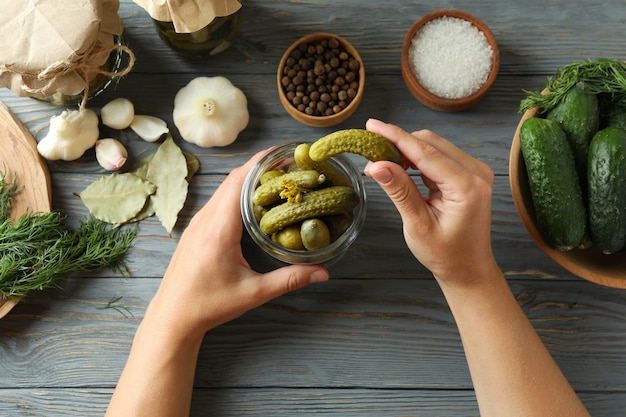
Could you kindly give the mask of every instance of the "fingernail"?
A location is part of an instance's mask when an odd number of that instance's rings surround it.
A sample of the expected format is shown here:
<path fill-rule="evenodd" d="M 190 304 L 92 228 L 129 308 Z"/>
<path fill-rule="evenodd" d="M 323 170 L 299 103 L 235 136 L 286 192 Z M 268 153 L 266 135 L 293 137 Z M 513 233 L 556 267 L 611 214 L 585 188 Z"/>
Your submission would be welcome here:
<path fill-rule="evenodd" d="M 318 269 L 311 274 L 310 277 L 311 282 L 323 282 L 328 280 L 328 275 L 326 271 Z"/>
<path fill-rule="evenodd" d="M 381 121 L 381 120 L 373 118 L 369 118 L 366 124 L 375 124 L 382 125 L 385 123 Z"/>

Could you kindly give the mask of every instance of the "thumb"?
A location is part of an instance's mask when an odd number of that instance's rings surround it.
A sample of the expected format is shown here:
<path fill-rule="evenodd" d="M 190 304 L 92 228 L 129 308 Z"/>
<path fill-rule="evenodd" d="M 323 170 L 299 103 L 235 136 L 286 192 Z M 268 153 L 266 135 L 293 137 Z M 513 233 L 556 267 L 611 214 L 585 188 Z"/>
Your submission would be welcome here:
<path fill-rule="evenodd" d="M 367 176 L 375 180 L 390 198 L 396 207 L 404 221 L 410 220 L 414 220 L 415 216 L 419 216 L 420 212 L 420 208 L 424 206 L 424 200 L 420 192 L 415 183 L 408 174 L 400 165 L 386 161 L 380 161 L 376 162 L 369 162 L 366 166 L 364 171 Z"/>
<path fill-rule="evenodd" d="M 329 279 L 329 273 L 322 265 L 290 265 L 269 272 L 261 275 L 262 284 L 261 287 L 266 291 L 265 298 L 269 300 L 285 294 L 302 288 L 313 283 L 324 282 Z"/>

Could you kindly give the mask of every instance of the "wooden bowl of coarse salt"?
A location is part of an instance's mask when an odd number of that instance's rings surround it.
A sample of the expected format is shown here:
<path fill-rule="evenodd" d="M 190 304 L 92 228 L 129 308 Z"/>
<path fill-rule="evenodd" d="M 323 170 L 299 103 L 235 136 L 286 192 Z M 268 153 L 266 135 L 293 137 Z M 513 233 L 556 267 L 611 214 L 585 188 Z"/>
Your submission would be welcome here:
<path fill-rule="evenodd" d="M 401 67 L 404 80 L 408 88 L 417 99 L 429 108 L 440 111 L 454 112 L 464 110 L 474 105 L 482 99 L 493 83 L 499 70 L 499 52 L 494 35 L 481 20 L 463 11 L 452 9 L 442 9 L 427 14 L 414 23 L 406 34 L 402 48 Z"/>

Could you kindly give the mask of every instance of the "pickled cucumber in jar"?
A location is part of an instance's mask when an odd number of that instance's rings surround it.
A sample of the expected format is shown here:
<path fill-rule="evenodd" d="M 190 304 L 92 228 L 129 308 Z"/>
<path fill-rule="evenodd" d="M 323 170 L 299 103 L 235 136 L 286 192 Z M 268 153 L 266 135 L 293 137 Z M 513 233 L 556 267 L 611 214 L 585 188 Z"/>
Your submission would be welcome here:
<path fill-rule="evenodd" d="M 216 55 L 227 49 L 234 41 L 237 37 L 240 31 L 242 20 L 242 9 L 228 16 L 217 17 L 210 23 L 199 30 L 189 33 L 180 33 L 176 32 L 173 23 L 153 20 L 154 24 L 159 35 L 169 46 L 179 51 L 193 55 L 210 56 Z"/>

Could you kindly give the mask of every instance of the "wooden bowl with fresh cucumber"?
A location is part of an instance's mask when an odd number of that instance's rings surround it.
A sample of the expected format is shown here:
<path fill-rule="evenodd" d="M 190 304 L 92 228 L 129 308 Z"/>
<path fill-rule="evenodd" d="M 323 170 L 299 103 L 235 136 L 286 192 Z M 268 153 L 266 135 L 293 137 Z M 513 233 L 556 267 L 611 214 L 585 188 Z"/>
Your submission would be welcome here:
<path fill-rule="evenodd" d="M 546 243 L 538 229 L 536 221 L 536 215 L 531 195 L 526 165 L 521 151 L 520 140 L 520 130 L 525 120 L 534 117 L 540 117 L 540 110 L 537 106 L 525 111 L 516 129 L 510 151 L 509 164 L 509 172 L 510 186 L 514 203 L 524 225 L 538 246 L 555 262 L 566 270 L 588 281 L 605 286 L 617 288 L 626 288 L 626 251 L 621 251 L 607 255 L 593 246 L 583 249 L 576 248 L 566 251 L 555 250 Z"/>

